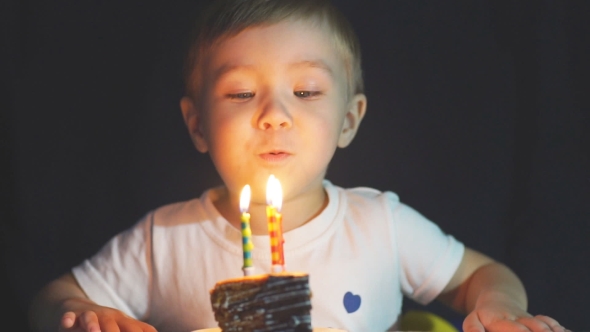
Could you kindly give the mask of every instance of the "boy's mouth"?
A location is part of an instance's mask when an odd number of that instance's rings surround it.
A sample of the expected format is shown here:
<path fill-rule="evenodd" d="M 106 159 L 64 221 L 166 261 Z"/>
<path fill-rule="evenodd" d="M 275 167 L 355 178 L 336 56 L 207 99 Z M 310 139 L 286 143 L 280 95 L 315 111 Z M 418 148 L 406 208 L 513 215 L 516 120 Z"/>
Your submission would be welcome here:
<path fill-rule="evenodd" d="M 278 162 L 283 161 L 292 155 L 288 152 L 276 150 L 278 151 L 271 151 L 263 153 L 260 154 L 260 157 L 264 160 L 268 162 Z"/>

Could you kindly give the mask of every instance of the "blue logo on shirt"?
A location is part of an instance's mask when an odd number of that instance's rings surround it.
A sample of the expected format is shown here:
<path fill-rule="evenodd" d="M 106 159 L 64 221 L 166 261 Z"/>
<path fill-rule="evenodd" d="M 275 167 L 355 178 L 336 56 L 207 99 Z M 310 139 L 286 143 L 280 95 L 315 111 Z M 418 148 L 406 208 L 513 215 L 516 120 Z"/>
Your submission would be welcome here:
<path fill-rule="evenodd" d="M 360 295 L 355 295 L 351 292 L 346 292 L 343 299 L 343 303 L 345 308 L 348 313 L 352 313 L 356 311 L 360 308 L 361 303 L 361 299 Z"/>

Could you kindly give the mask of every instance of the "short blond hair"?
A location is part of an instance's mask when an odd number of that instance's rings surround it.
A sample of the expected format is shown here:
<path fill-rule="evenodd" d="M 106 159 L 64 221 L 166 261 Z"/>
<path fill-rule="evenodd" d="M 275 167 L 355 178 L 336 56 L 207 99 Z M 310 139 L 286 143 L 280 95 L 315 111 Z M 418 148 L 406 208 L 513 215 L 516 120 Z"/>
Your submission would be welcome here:
<path fill-rule="evenodd" d="M 189 41 L 189 48 L 184 67 L 184 78 L 186 94 L 195 97 L 200 96 L 203 80 L 202 73 L 203 60 L 212 46 L 226 38 L 233 37 L 248 27 L 262 26 L 275 24 L 287 19 L 301 19 L 313 21 L 326 25 L 334 35 L 334 45 L 336 49 L 343 57 L 346 67 L 349 84 L 349 94 L 364 93 L 364 86 L 361 67 L 361 54 L 360 43 L 350 23 L 340 11 L 331 4 L 330 0 L 219 0 L 212 3 L 199 19 Z"/>

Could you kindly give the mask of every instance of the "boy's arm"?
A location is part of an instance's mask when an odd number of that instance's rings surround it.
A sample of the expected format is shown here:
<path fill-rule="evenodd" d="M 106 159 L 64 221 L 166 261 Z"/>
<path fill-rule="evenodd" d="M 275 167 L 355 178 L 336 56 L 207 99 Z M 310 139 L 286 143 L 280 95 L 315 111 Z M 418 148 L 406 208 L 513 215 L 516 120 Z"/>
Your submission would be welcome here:
<path fill-rule="evenodd" d="M 438 299 L 460 312 L 468 314 L 462 326 L 465 332 L 503 331 L 545 331 L 562 332 L 567 331 L 556 321 L 550 317 L 539 315 L 533 316 L 527 312 L 527 296 L 523 285 L 517 276 L 509 268 L 474 250 L 465 247 L 464 256 L 457 270 Z"/>
<path fill-rule="evenodd" d="M 46 285 L 32 301 L 29 313 L 29 320 L 32 331 L 67 331 L 75 332 L 82 331 L 86 332 L 135 331 L 152 332 L 156 331 L 152 326 L 134 319 L 115 309 L 98 305 L 88 298 L 71 273 L 67 273 Z"/>
<path fill-rule="evenodd" d="M 67 273 L 46 285 L 36 296 L 32 301 L 29 312 L 29 321 L 33 331 L 40 331 L 49 330 L 52 326 L 54 331 L 60 324 L 61 314 L 62 310 L 61 307 L 64 301 L 68 299 L 78 299 L 82 301 L 88 300 L 85 294 L 78 284 L 71 273 Z"/>

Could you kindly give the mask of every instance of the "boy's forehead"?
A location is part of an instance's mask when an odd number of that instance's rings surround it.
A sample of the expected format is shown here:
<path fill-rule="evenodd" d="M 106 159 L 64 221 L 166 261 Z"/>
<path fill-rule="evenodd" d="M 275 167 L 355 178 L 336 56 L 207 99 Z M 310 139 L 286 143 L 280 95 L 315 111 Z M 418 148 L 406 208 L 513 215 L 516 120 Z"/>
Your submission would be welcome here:
<path fill-rule="evenodd" d="M 342 57 L 336 49 L 331 37 L 330 30 L 323 26 L 300 20 L 289 20 L 269 25 L 249 27 L 234 35 L 220 40 L 211 47 L 208 52 L 205 70 L 209 71 L 209 78 L 218 77 L 233 71 L 254 71 L 263 66 L 278 65 L 292 69 L 316 68 L 333 77 L 338 76 L 338 72 L 344 69 L 344 65 Z"/>

